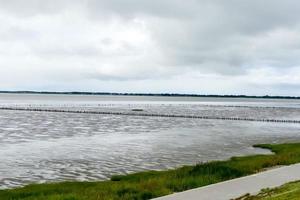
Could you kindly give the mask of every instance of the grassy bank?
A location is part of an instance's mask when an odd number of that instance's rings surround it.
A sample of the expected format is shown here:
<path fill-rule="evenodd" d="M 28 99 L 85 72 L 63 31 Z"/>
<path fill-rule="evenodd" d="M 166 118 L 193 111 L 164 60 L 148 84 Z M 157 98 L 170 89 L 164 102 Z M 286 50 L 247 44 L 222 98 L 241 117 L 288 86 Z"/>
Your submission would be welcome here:
<path fill-rule="evenodd" d="M 300 181 L 297 182 L 289 183 L 277 188 L 270 189 L 266 189 L 262 190 L 259 194 L 254 196 L 246 195 L 235 200 L 299 200 L 300 198 Z"/>
<path fill-rule="evenodd" d="M 0 200 L 16 200 L 20 199 L 25 200 L 115 200 L 141 200 L 148 199 L 203 186 L 255 173 L 269 167 L 280 165 L 287 165 L 300 162 L 300 143 L 289 144 L 271 145 L 266 144 L 255 146 L 272 150 L 275 153 L 271 155 L 257 155 L 241 157 L 234 157 L 226 161 L 217 161 L 191 166 L 182 167 L 174 170 L 162 171 L 151 171 L 122 176 L 113 176 L 110 181 L 96 182 L 67 182 L 52 184 L 45 184 L 31 185 L 21 188 L 9 190 L 0 190 Z"/>

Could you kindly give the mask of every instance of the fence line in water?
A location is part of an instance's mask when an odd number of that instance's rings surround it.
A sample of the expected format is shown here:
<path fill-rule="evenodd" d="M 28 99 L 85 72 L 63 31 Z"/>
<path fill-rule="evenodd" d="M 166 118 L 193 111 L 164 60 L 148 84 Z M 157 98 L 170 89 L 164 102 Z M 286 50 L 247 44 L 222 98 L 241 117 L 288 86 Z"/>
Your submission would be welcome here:
<path fill-rule="evenodd" d="M 8 110 L 23 111 L 42 112 L 46 112 L 67 113 L 81 113 L 90 114 L 111 115 L 115 115 L 132 116 L 136 116 L 157 117 L 162 117 L 183 118 L 187 118 L 202 119 L 221 120 L 225 120 L 246 121 L 266 122 L 281 123 L 295 123 L 300 124 L 300 120 L 292 120 L 286 119 L 288 120 L 280 119 L 256 119 L 252 118 L 230 117 L 223 117 L 209 116 L 187 115 L 165 114 L 154 114 L 138 112 L 118 112 L 100 111 L 96 111 L 74 110 L 52 109 L 31 108 L 9 107 L 0 107 L 0 110 Z"/>

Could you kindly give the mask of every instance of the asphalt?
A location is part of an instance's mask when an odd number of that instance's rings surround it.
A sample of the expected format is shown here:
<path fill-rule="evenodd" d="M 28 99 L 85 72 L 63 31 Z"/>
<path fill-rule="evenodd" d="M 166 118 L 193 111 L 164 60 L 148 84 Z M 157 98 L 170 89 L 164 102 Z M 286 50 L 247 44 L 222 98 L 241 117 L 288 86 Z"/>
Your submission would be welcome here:
<path fill-rule="evenodd" d="M 259 193 L 261 189 L 268 188 L 272 188 L 280 186 L 286 183 L 295 181 L 300 180 L 300 164 L 293 164 L 295 165 L 285 166 L 278 168 L 269 170 L 252 175 L 227 181 L 198 188 L 179 193 L 174 193 L 174 194 L 154 199 L 157 200 L 228 200 L 232 199 L 237 198 L 248 193 L 253 194 Z"/>

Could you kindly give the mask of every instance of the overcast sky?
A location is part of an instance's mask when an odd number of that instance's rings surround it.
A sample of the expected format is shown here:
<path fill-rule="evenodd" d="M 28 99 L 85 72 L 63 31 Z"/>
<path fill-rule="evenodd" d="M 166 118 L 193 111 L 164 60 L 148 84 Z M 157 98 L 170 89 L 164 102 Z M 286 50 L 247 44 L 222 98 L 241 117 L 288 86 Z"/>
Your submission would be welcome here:
<path fill-rule="evenodd" d="M 72 91 L 127 92 L 164 92 L 210 94 L 287 95 L 300 95 L 300 1 L 292 0 L 132 0 L 0 0 L 0 90 L 27 90 Z"/>

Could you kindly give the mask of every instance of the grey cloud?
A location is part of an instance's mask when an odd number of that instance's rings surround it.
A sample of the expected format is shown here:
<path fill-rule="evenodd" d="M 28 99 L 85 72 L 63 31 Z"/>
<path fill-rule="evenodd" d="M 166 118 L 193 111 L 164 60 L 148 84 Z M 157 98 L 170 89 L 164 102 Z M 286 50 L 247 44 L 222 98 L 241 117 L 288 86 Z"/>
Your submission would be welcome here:
<path fill-rule="evenodd" d="M 201 1 L 199 1 L 198 10 L 196 17 L 189 19 L 180 19 L 176 20 L 160 19 L 157 24 L 154 23 L 153 28 L 156 38 L 166 51 L 165 51 L 172 61 L 177 60 L 181 65 L 186 62 L 189 65 L 194 65 L 199 68 L 206 62 L 216 62 L 216 66 L 219 60 L 220 71 L 227 66 L 231 66 L 242 69 L 245 65 L 248 66 L 252 62 L 259 64 L 268 57 L 272 57 L 271 61 L 282 64 L 285 68 L 290 65 L 286 60 L 282 61 L 284 55 L 272 56 L 274 49 L 251 49 L 251 45 L 250 40 L 255 46 L 255 39 L 261 37 L 277 29 L 290 29 L 299 32 L 298 27 L 300 14 L 296 11 L 300 4 L 294 1 L 213 1 L 209 1 L 212 3 L 207 3 L 205 9 L 201 9 Z M 269 41 L 276 43 L 278 38 L 274 38 L 274 41 Z M 263 45 L 259 48 L 266 48 Z M 279 47 L 274 44 L 274 48 Z"/>
<path fill-rule="evenodd" d="M 57 0 L 51 1 L 29 0 L 25 1 L 17 0 L 0 0 L 1 23 L 6 21 L 5 16 L 12 19 L 0 31 L 0 42 L 13 47 L 10 52 L 17 54 L 15 49 L 22 48 L 29 52 L 39 60 L 41 66 L 46 66 L 50 59 L 56 59 L 59 65 L 68 69 L 74 64 L 80 69 L 87 69 L 82 79 L 111 80 L 119 81 L 134 80 L 168 79 L 176 76 L 193 72 L 218 75 L 224 77 L 250 77 L 253 71 L 267 68 L 279 72 L 283 68 L 288 70 L 300 67 L 300 11 L 299 13 L 300 2 L 293 0 L 254 0 L 250 1 L 232 0 L 162 0 L 145 1 L 139 0 Z M 49 23 L 49 28 L 39 29 L 34 23 L 44 23 Z M 126 41 L 126 36 L 118 35 L 118 31 L 131 30 Z M 31 27 L 21 26 L 17 22 L 24 19 L 29 26 L 33 23 Z M 139 34 L 148 36 L 135 44 L 135 36 L 138 41 Z M 272 84 L 276 88 L 282 89 L 281 85 Z M 104 32 L 111 27 L 111 38 L 108 32 Z M 295 88 L 293 83 L 289 88 Z M 139 22 L 143 25 L 135 25 Z"/>
<path fill-rule="evenodd" d="M 122 17 L 128 18 L 132 18 L 138 16 L 146 16 L 144 15 L 153 16 L 163 17 L 170 18 L 183 18 L 190 17 L 194 16 L 197 11 L 197 4 L 198 4 L 196 0 L 190 0 L 187 4 L 179 0 L 166 0 L 162 1 L 158 0 L 149 1 L 131 0 L 120 1 L 118 0 L 112 0 L 108 1 L 104 0 L 89 0 L 91 1 L 86 1 L 86 5 L 88 10 L 92 12 L 93 16 L 100 16 L 109 14 L 114 15 L 118 15 Z M 189 12 L 186 11 L 189 10 Z"/>
<path fill-rule="evenodd" d="M 72 1 L 68 0 L 50 0 L 52 1 L 28 0 L 24 1 L 20 0 L 8 0 L 10 1 L 4 0 L 0 0 L 0 10 L 3 12 L 21 17 L 31 17 L 37 15 L 49 14 L 53 14 L 58 13 L 68 8 L 68 6 L 72 5 Z"/>

